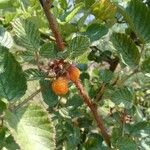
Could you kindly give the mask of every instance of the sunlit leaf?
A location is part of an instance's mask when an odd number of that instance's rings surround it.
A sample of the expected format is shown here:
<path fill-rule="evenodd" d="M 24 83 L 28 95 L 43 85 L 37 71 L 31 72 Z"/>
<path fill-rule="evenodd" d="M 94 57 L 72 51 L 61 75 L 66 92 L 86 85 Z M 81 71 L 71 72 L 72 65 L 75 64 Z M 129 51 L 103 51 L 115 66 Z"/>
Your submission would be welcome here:
<path fill-rule="evenodd" d="M 52 122 L 50 122 L 48 115 L 43 109 L 41 106 L 35 104 L 31 104 L 22 108 L 21 108 L 14 112 L 7 111 L 5 115 L 5 121 L 7 126 L 15 140 L 19 145 L 22 150 L 42 150 L 40 149 L 47 150 L 54 150 L 55 148 L 55 143 L 54 139 L 55 133 L 54 135 L 54 130 Z"/>
<path fill-rule="evenodd" d="M 142 70 L 147 73 L 150 73 L 150 57 L 148 57 L 143 61 L 142 66 Z"/>
<path fill-rule="evenodd" d="M 90 38 L 91 42 L 98 40 L 102 37 L 108 33 L 108 29 L 103 25 L 95 24 L 91 24 L 87 29 L 85 33 L 84 34 L 88 36 Z"/>
<path fill-rule="evenodd" d="M 15 59 L 11 53 L 9 53 L 7 48 L 1 47 L 0 48 L 0 96 L 5 98 L 10 101 L 12 100 L 16 100 L 23 96 L 25 93 L 27 87 L 26 83 L 26 79 L 24 74 L 20 65 Z"/>
<path fill-rule="evenodd" d="M 113 93 L 111 99 L 114 103 L 118 105 L 122 103 L 123 104 L 124 104 L 126 108 L 131 108 L 131 107 L 133 104 L 134 96 L 133 92 L 130 88 L 126 87 L 121 87 L 123 88 L 116 89 Z"/>
<path fill-rule="evenodd" d="M 47 76 L 45 74 L 37 69 L 33 69 L 31 68 L 24 71 L 24 72 L 27 79 L 28 80 L 40 80 L 45 78 Z"/>
<path fill-rule="evenodd" d="M 122 56 L 124 63 L 132 67 L 134 67 L 138 65 L 139 63 L 140 58 L 140 54 L 138 49 L 133 41 L 128 37 L 127 36 L 127 35 L 119 33 L 113 33 L 111 37 L 111 40 L 115 48 L 118 52 Z"/>
<path fill-rule="evenodd" d="M 70 40 L 68 44 L 69 46 L 69 50 L 71 54 L 72 59 L 73 58 L 77 57 L 81 55 L 85 52 L 86 52 L 90 45 L 90 41 L 89 38 L 88 38 L 85 36 L 76 36 L 78 37 L 74 37 L 71 41 Z"/>
<path fill-rule="evenodd" d="M 57 57 L 57 51 L 56 51 L 54 43 L 45 43 L 45 45 L 44 43 L 40 49 L 40 55 L 46 58 L 53 58 L 53 59 Z"/>
<path fill-rule="evenodd" d="M 8 48 L 11 48 L 13 44 L 13 40 L 9 32 L 7 32 L 1 25 L 0 27 L 0 45 L 4 46 Z"/>
<path fill-rule="evenodd" d="M 100 79 L 105 83 L 109 83 L 113 76 L 113 72 L 110 71 L 110 70 L 104 69 L 106 70 L 100 70 L 100 74 L 98 75 L 100 75 Z"/>
<path fill-rule="evenodd" d="M 118 141 L 118 146 L 119 150 L 127 150 L 132 149 L 133 150 L 137 150 L 137 146 L 136 142 L 131 138 L 126 136 L 124 137 L 120 137 Z"/>
<path fill-rule="evenodd" d="M 150 25 L 149 27 L 150 21 L 150 10 L 142 1 L 138 0 L 131 0 L 128 5 L 126 9 L 121 8 L 123 7 L 118 7 L 121 13 L 125 18 L 128 23 L 132 29 L 138 36 L 142 41 L 149 42 L 150 40 Z"/>
<path fill-rule="evenodd" d="M 84 3 L 80 3 L 78 4 L 77 4 L 75 8 L 68 14 L 65 20 L 67 22 L 71 21 L 75 15 L 79 12 L 84 5 Z"/>
<path fill-rule="evenodd" d="M 40 41 L 40 35 L 37 27 L 34 23 L 29 20 L 25 20 L 17 19 L 13 24 L 14 30 L 17 36 L 17 37 L 16 41 L 18 45 L 20 45 L 24 47 L 28 50 L 30 50 L 37 51 L 39 47 Z"/>
<path fill-rule="evenodd" d="M 58 96 L 54 94 L 54 93 L 51 88 L 51 82 L 50 81 L 42 80 L 41 79 L 40 84 L 42 91 L 42 96 L 44 101 L 50 108 L 54 106 L 58 103 Z"/>
<path fill-rule="evenodd" d="M 109 0 L 100 0 L 96 1 L 91 7 L 91 10 L 94 15 L 95 15 L 97 19 L 104 21 L 108 21 L 112 19 L 114 19 L 116 11 L 116 6 Z"/>

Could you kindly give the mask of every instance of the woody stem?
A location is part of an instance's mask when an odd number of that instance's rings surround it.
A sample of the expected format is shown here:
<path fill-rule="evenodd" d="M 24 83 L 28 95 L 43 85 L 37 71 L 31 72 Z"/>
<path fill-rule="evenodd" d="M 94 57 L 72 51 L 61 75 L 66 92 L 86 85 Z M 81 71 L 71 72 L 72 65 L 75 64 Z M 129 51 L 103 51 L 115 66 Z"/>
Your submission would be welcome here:
<path fill-rule="evenodd" d="M 105 141 L 110 148 L 111 146 L 110 138 L 109 136 L 104 126 L 104 125 L 103 121 L 101 117 L 98 113 L 97 108 L 93 103 L 88 95 L 85 90 L 80 81 L 78 81 L 74 82 L 74 83 L 80 94 L 83 99 L 84 103 L 86 103 L 87 107 L 88 106 L 92 113 L 94 117 L 97 124 L 97 126 L 98 126 Z"/>
<path fill-rule="evenodd" d="M 56 40 L 56 43 L 58 47 L 61 51 L 63 51 L 65 47 L 63 40 L 60 33 L 58 29 L 58 24 L 55 18 L 52 13 L 51 14 L 50 7 L 51 1 L 49 0 L 39 0 L 43 8 L 45 14 L 49 23 L 49 27 L 52 31 L 53 34 Z"/>

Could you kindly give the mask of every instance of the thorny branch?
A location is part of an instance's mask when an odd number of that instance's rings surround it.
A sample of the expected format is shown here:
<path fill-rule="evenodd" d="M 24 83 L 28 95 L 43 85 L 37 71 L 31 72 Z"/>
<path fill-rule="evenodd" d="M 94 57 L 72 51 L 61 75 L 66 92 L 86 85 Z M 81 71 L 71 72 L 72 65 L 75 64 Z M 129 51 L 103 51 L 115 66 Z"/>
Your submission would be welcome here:
<path fill-rule="evenodd" d="M 45 14 L 49 23 L 49 28 L 51 29 L 54 36 L 55 37 L 58 48 L 63 51 L 65 47 L 63 40 L 60 33 L 58 29 L 58 25 L 56 20 L 50 10 L 51 1 L 49 0 L 39 0 L 43 8 Z"/>
<path fill-rule="evenodd" d="M 76 86 L 80 94 L 80 95 L 83 99 L 83 100 L 87 105 L 91 111 L 94 117 L 97 124 L 97 126 L 98 126 L 105 141 L 110 148 L 111 146 L 110 138 L 104 126 L 103 121 L 101 117 L 98 113 L 97 108 L 92 101 L 86 92 L 80 81 L 79 80 L 74 83 Z"/>
<path fill-rule="evenodd" d="M 83 99 L 83 100 L 87 105 L 90 109 L 96 121 L 97 125 L 99 128 L 104 139 L 110 148 L 111 146 L 110 138 L 104 126 L 103 121 L 101 117 L 98 113 L 97 108 L 92 102 L 90 98 L 84 89 L 80 81 L 78 81 L 74 83 L 76 86 L 80 94 Z M 61 49 L 59 50 L 64 50 L 65 46 L 59 31 L 58 32 L 58 27 L 56 19 L 54 17 L 51 12 L 49 8 L 51 2 L 49 1 L 51 0 L 39 0 L 42 6 L 49 23 L 50 28 L 52 31 L 56 40 L 57 46 Z"/>

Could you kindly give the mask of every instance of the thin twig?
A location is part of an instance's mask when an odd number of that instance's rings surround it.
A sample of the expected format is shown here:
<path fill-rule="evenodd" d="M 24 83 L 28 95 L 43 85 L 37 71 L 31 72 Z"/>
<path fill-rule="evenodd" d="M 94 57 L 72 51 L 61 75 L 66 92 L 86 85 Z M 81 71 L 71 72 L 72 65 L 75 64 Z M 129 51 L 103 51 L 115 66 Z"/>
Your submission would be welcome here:
<path fill-rule="evenodd" d="M 110 65 L 109 70 L 113 72 L 115 71 L 117 67 L 119 62 L 119 58 L 117 57 L 113 58 L 115 59 L 109 59 L 107 60 Z M 103 83 L 100 87 L 100 88 L 95 98 L 96 103 L 97 102 L 101 100 L 104 94 L 107 84 Z"/>
<path fill-rule="evenodd" d="M 62 38 L 58 29 L 58 25 L 56 20 L 50 10 L 50 3 L 52 2 L 45 0 L 39 0 L 42 6 L 48 21 L 49 22 L 49 26 L 52 31 L 53 34 L 56 40 L 57 45 L 60 50 L 64 50 L 65 48 L 65 46 Z"/>
<path fill-rule="evenodd" d="M 87 105 L 90 109 L 96 121 L 97 125 L 98 126 L 105 141 L 110 148 L 111 146 L 110 138 L 104 126 L 103 121 L 101 117 L 98 113 L 97 108 L 92 101 L 86 92 L 80 81 L 77 81 L 73 83 L 76 85 L 76 86 L 80 94 L 83 99 L 83 100 Z"/>
<path fill-rule="evenodd" d="M 101 100 L 105 90 L 106 86 L 106 85 L 107 84 L 103 83 L 99 90 L 99 91 L 96 96 L 95 101 L 97 102 Z"/>
<path fill-rule="evenodd" d="M 47 39 L 53 42 L 56 42 L 55 38 L 46 34 L 45 34 L 41 32 L 40 33 L 40 34 L 43 39 Z"/>
<path fill-rule="evenodd" d="M 115 80 L 111 85 L 111 86 L 115 86 L 120 78 L 119 74 L 118 74 L 116 79 Z"/>
<path fill-rule="evenodd" d="M 15 107 L 14 111 L 15 109 L 15 111 L 24 105 L 31 100 L 38 94 L 41 92 L 41 88 L 37 90 L 28 97 L 25 99 Z"/>
<path fill-rule="evenodd" d="M 144 54 L 145 50 L 145 46 L 143 42 L 141 46 L 141 51 L 140 58 L 142 58 Z"/>
<path fill-rule="evenodd" d="M 116 85 L 119 87 L 122 85 L 135 74 L 139 72 L 139 69 L 137 68 L 135 68 L 131 73 L 122 79 L 122 80 L 117 82 Z"/>
<path fill-rule="evenodd" d="M 35 53 L 35 61 L 38 68 L 40 71 L 40 59 L 39 61 L 40 57 L 39 59 L 40 56 L 38 51 L 36 52 Z"/>
<path fill-rule="evenodd" d="M 3 116 L 4 118 L 3 114 L 0 114 L 0 128 L 3 127 L 4 120 Z"/>

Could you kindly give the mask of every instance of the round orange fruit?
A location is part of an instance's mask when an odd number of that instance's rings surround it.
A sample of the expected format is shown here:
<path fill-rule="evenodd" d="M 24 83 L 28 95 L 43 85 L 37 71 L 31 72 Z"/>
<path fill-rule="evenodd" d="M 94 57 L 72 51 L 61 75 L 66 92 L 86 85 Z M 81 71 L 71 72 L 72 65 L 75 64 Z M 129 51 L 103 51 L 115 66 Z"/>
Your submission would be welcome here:
<path fill-rule="evenodd" d="M 68 71 L 70 80 L 74 82 L 78 80 L 79 80 L 80 76 L 80 70 L 76 67 L 71 65 L 70 67 L 69 65 Z"/>
<path fill-rule="evenodd" d="M 63 95 L 67 94 L 69 90 L 68 87 L 68 83 L 67 79 L 63 78 L 64 77 L 59 77 L 59 78 L 53 81 L 52 84 L 52 88 L 53 92 L 57 95 Z"/>

